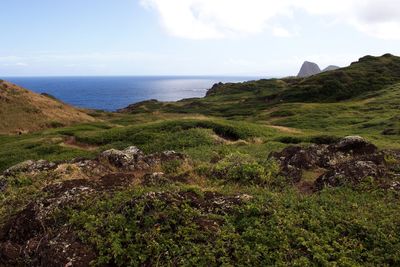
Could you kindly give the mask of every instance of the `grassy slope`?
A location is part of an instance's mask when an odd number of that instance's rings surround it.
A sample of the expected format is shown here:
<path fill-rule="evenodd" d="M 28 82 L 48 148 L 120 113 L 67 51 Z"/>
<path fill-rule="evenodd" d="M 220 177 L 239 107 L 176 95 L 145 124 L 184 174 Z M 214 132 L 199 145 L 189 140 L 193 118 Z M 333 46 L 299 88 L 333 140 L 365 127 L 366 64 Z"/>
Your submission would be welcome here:
<path fill-rule="evenodd" d="M 312 84 L 326 76 L 316 76 L 306 80 L 265 80 L 239 84 L 220 85 L 205 98 L 166 103 L 151 101 L 130 108 L 131 114 L 97 113 L 102 122 L 77 125 L 19 136 L 0 136 L 0 171 L 24 159 L 39 159 L 62 160 L 79 156 L 92 157 L 99 151 L 112 147 L 121 148 L 134 144 L 148 153 L 170 149 L 185 152 L 193 159 L 195 175 L 189 184 L 181 183 L 152 187 L 140 186 L 98 196 L 79 207 L 63 211 L 62 220 L 78 233 L 82 241 L 92 245 L 101 255 L 97 263 L 115 263 L 122 266 L 151 262 L 155 265 L 244 265 L 264 266 L 268 265 L 293 266 L 355 266 L 400 265 L 400 223 L 397 215 L 400 211 L 398 193 L 375 188 L 373 182 L 364 184 L 357 188 L 326 189 L 317 194 L 307 195 L 290 186 L 284 185 L 273 187 L 230 182 L 206 173 L 213 165 L 210 160 L 238 152 L 249 155 L 252 159 L 262 162 L 270 152 L 284 148 L 290 142 L 309 143 L 315 136 L 326 135 L 341 136 L 355 134 L 364 135 L 382 148 L 400 148 L 399 120 L 400 86 L 394 78 L 390 84 L 377 82 L 373 90 L 358 91 L 345 101 L 276 102 L 277 98 L 292 97 L 290 90 L 304 90 L 306 96 L 308 89 L 293 88 L 298 84 Z M 149 203 L 145 200 L 136 202 L 137 207 L 121 210 L 121 204 L 154 191 L 159 192 L 194 192 L 201 198 L 207 190 L 225 195 L 244 193 L 255 197 L 252 201 L 227 213 L 205 212 L 186 203 L 181 206 L 171 205 L 160 200 L 156 202 L 151 213 L 141 208 Z M 43 183 L 52 182 L 45 179 L 31 181 L 20 176 L 0 198 L 0 215 L 5 216 L 14 213 L 36 197 Z M 218 231 L 200 228 L 195 220 L 199 215 L 202 219 L 220 222 Z M 65 145 L 65 140 L 73 135 L 78 143 L 88 144 L 92 148 Z M 380 60 L 390 67 L 391 61 L 387 55 Z"/>
<path fill-rule="evenodd" d="M 375 141 L 382 147 L 400 147 L 400 129 L 398 112 L 400 100 L 400 58 L 388 54 L 381 57 L 364 57 L 349 67 L 324 73 L 305 79 L 289 78 L 281 80 L 264 80 L 233 84 L 217 84 L 210 90 L 205 98 L 181 100 L 183 101 L 165 103 L 154 101 L 139 103 L 122 111 L 137 114 L 148 114 L 161 112 L 186 114 L 191 113 L 222 117 L 231 120 L 242 120 L 271 125 L 289 127 L 305 132 L 313 131 L 318 134 L 326 134 L 340 136 L 352 134 L 363 135 Z"/>
<path fill-rule="evenodd" d="M 53 99 L 47 96 L 39 95 L 15 85 L 4 81 L 0 81 L 0 134 L 10 133 L 35 131 L 46 128 L 65 125 L 69 125 L 73 123 L 82 122 L 89 122 L 96 120 L 86 113 L 80 110 Z"/>

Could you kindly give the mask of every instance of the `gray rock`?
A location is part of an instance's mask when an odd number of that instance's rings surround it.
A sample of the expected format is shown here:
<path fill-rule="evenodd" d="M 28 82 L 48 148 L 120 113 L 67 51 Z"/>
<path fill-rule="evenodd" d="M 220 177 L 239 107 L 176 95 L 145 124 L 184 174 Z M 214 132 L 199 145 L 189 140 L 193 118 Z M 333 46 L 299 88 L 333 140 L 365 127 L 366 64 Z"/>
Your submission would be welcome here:
<path fill-rule="evenodd" d="M 382 178 L 392 176 L 390 168 L 387 166 L 384 153 L 379 152 L 376 146 L 359 136 L 348 136 L 331 145 L 312 145 L 308 147 L 294 146 L 290 146 L 277 153 L 272 153 L 272 157 L 276 159 L 280 165 L 281 169 L 281 175 L 285 177 L 292 183 L 297 183 L 302 180 L 303 171 L 317 169 L 326 171 L 316 180 L 315 185 L 317 189 L 322 189 L 325 185 L 332 186 L 338 186 L 344 183 L 348 183 L 354 185 L 362 181 L 365 177 Z"/>
<path fill-rule="evenodd" d="M 131 170 L 144 169 L 149 167 L 147 163 L 144 160 L 144 156 L 143 152 L 136 147 L 132 146 L 122 150 L 111 149 L 103 152 L 98 156 L 99 161 L 110 165 L 117 168 L 125 170 Z"/>
<path fill-rule="evenodd" d="M 320 68 L 316 63 L 305 61 L 302 66 L 297 76 L 298 77 L 303 78 L 307 77 L 321 73 L 321 69 Z"/>
<path fill-rule="evenodd" d="M 334 145 L 335 149 L 344 152 L 353 152 L 359 154 L 369 154 L 377 152 L 377 147 L 374 145 L 370 143 L 365 139 L 363 137 L 357 136 L 348 136 L 343 138 L 336 144 Z"/>
<path fill-rule="evenodd" d="M 4 172 L 5 177 L 6 176 L 11 176 L 16 175 L 20 173 L 28 173 L 46 171 L 54 169 L 57 165 L 55 163 L 44 160 L 32 161 L 34 160 L 27 160 L 11 167 Z"/>
<path fill-rule="evenodd" d="M 329 171 L 321 176 L 315 181 L 315 185 L 317 189 L 321 190 L 326 186 L 331 187 L 335 187 L 340 186 L 345 184 L 356 185 L 358 184 L 368 177 L 371 177 L 375 179 L 378 179 L 388 175 L 384 165 L 378 165 L 371 161 L 353 160 L 355 161 L 344 162 L 339 164 Z"/>

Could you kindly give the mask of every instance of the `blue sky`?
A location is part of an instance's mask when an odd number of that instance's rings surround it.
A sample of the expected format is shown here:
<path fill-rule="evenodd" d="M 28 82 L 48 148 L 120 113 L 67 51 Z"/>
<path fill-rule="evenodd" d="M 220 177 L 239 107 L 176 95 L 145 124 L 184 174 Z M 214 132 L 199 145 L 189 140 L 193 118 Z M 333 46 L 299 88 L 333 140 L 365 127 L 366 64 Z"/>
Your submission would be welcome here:
<path fill-rule="evenodd" d="M 332 1 L 302 0 L 283 0 L 279 1 L 265 0 L 117 0 L 14 0 L 2 2 L 0 28 L 2 35 L 0 46 L 0 76 L 52 76 L 75 75 L 250 75 L 281 76 L 296 74 L 303 60 L 314 61 L 322 67 L 332 64 L 344 66 L 366 54 L 378 55 L 389 53 L 400 55 L 400 2 L 396 0 L 340 0 Z"/>

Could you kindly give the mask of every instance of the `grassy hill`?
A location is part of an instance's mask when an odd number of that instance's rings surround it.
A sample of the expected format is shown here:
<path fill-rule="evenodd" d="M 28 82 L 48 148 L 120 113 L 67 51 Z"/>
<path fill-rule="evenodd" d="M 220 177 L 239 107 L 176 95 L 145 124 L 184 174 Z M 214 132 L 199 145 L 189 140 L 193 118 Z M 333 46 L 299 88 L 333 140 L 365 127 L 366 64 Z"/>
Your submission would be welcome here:
<path fill-rule="evenodd" d="M 241 83 L 217 84 L 209 90 L 206 97 L 172 102 L 147 101 L 132 105 L 116 113 L 97 112 L 92 115 L 99 120 L 55 128 L 48 128 L 21 135 L 0 135 L 0 172 L 22 161 L 44 159 L 55 163 L 27 162 L 0 174 L 0 266 L 88 266 L 92 264 L 99 266 L 400 266 L 400 113 L 400 83 L 399 58 L 391 55 L 379 57 L 365 57 L 348 67 L 303 79 L 292 78 L 263 80 Z M 76 110 L 48 97 L 34 94 L 29 102 L 40 111 L 24 110 L 17 103 L 27 103 L 32 93 L 3 82 L 3 93 L 15 104 L 3 109 L 8 112 L 8 129 L 18 129 L 23 121 L 34 130 L 37 122 L 46 124 L 57 118 L 39 118 L 50 110 Z M 339 138 L 361 134 L 370 143 L 365 148 L 376 152 L 352 156 L 358 147 L 350 147 L 350 152 L 342 152 Z M 314 187 L 327 174 L 339 174 L 329 186 Z M 128 146 L 136 146 L 143 151 L 132 156 L 123 153 Z M 290 175 L 298 166 L 302 168 L 296 181 Z M 186 156 L 164 160 L 174 154 L 171 149 Z M 126 160 L 137 160 L 127 169 L 123 167 Z M 33 123 L 23 117 L 33 116 Z M 45 110 L 43 102 L 52 107 Z M 280 164 L 288 158 L 287 165 Z"/>
<path fill-rule="evenodd" d="M 40 95 L 5 81 L 0 80 L 0 134 L 11 133 L 23 133 L 40 130 L 46 128 L 65 126 L 75 123 L 91 122 L 96 120 L 83 111 L 63 103 L 47 95 Z"/>
<path fill-rule="evenodd" d="M 238 83 L 216 84 L 209 90 L 204 98 L 182 100 L 177 102 L 163 103 L 155 101 L 147 101 L 133 105 L 120 111 L 134 113 L 160 111 L 175 113 L 197 113 L 227 117 L 248 117 L 256 115 L 261 111 L 274 108 L 283 103 L 329 103 L 341 102 L 364 97 L 370 97 L 374 94 L 379 95 L 381 90 L 400 82 L 400 57 L 387 54 L 380 57 L 365 56 L 348 67 L 326 72 L 306 78 L 291 78 L 263 80 Z"/>
<path fill-rule="evenodd" d="M 399 146 L 400 119 L 398 114 L 400 99 L 400 58 L 392 55 L 387 54 L 381 57 L 367 56 L 345 68 L 323 73 L 305 79 L 293 78 L 263 80 L 238 83 L 216 84 L 209 90 L 204 98 L 187 99 L 176 102 L 159 102 L 155 100 L 138 103 L 122 110 L 120 112 L 140 115 L 163 112 L 173 114 L 202 114 L 206 116 L 214 116 L 223 117 L 229 120 L 242 120 L 276 126 L 294 128 L 300 131 L 315 131 L 332 135 L 356 134 L 368 136 L 377 141 L 390 145 Z"/>

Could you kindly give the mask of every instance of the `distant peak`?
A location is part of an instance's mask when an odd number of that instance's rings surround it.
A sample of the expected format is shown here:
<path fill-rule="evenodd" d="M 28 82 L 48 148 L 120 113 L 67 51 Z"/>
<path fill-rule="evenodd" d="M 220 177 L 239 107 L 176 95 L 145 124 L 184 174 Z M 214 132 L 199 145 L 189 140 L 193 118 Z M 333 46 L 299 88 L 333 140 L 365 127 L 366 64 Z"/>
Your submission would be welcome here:
<path fill-rule="evenodd" d="M 331 71 L 336 70 L 341 68 L 338 66 L 333 65 L 329 65 L 329 66 L 322 70 L 322 72 L 323 72 Z"/>
<path fill-rule="evenodd" d="M 310 76 L 315 75 L 321 72 L 321 70 L 319 66 L 315 63 L 307 61 L 305 61 L 302 66 L 297 76 L 297 77 L 301 77 L 301 78 L 305 77 L 309 77 Z"/>

